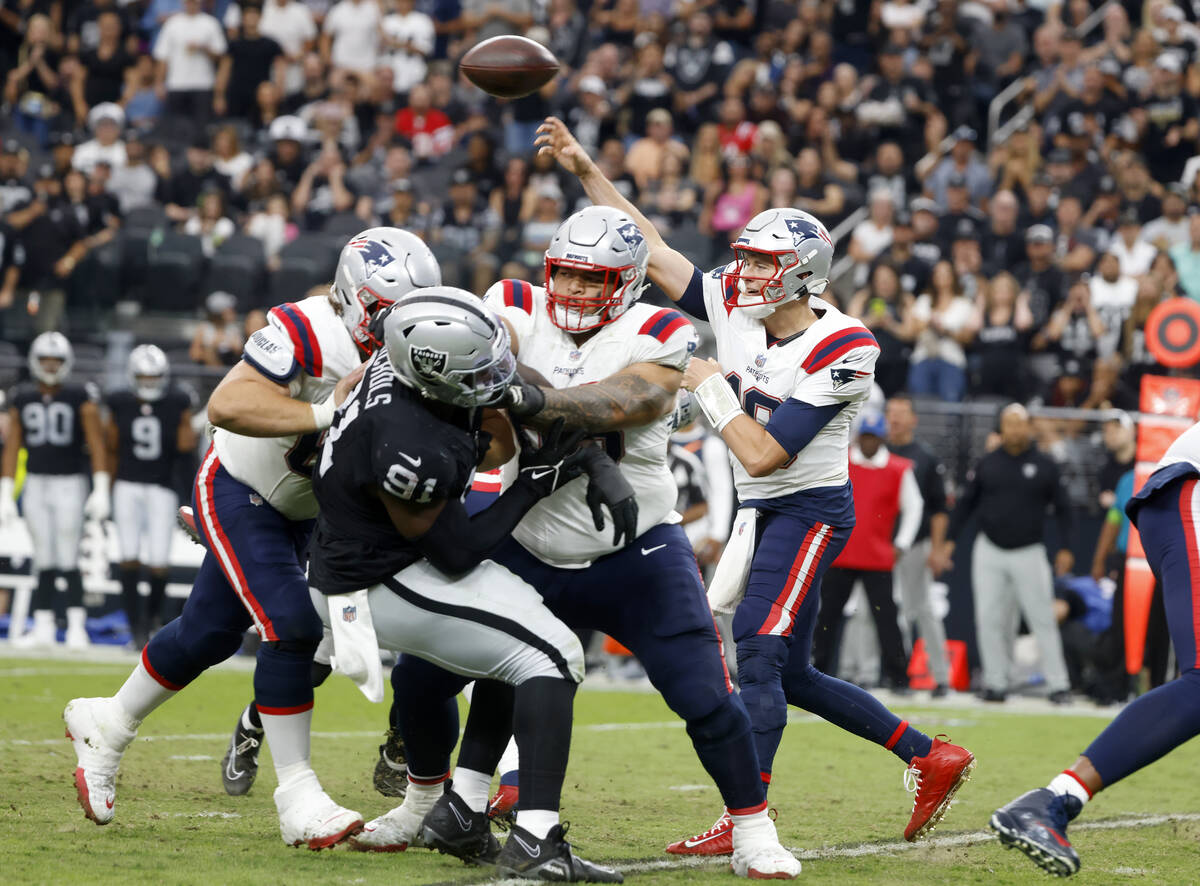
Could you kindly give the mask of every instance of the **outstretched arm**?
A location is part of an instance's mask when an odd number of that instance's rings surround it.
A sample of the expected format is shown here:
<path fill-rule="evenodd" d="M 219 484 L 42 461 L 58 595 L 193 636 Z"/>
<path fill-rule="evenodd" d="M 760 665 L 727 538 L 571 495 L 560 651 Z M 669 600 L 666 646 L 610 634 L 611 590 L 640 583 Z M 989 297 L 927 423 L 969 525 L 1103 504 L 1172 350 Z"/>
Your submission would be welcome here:
<path fill-rule="evenodd" d="M 592 434 L 646 425 L 665 415 L 673 409 L 683 373 L 666 366 L 650 363 L 637 363 L 596 383 L 562 389 L 542 388 L 546 404 L 528 423 L 539 428 L 547 427 L 557 419 L 562 419 L 568 427 L 583 429 Z"/>
<path fill-rule="evenodd" d="M 668 246 L 652 223 L 629 201 L 625 198 L 605 176 L 573 136 L 563 121 L 555 117 L 548 117 L 539 128 L 535 143 L 540 153 L 545 152 L 554 156 L 563 167 L 578 177 L 588 197 L 594 204 L 612 207 L 628 214 L 636 223 L 646 238 L 649 250 L 648 277 L 674 301 L 681 300 L 697 269 L 685 256 Z"/>

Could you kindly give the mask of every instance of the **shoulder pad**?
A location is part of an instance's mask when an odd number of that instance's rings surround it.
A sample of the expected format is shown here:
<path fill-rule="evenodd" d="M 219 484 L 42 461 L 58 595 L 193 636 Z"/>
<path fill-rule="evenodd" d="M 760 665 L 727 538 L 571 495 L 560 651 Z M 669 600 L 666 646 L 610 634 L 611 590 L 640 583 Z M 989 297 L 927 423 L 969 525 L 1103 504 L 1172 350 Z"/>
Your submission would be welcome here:
<path fill-rule="evenodd" d="M 666 343 L 671 336 L 680 329 L 693 325 L 680 312 L 669 308 L 657 310 L 648 317 L 638 330 L 638 335 L 647 335 L 658 340 L 659 342 Z"/>
<path fill-rule="evenodd" d="M 834 332 L 815 345 L 802 363 L 802 367 L 806 373 L 811 374 L 830 366 L 852 351 L 859 348 L 869 348 L 880 349 L 874 337 L 864 326 L 852 326 Z"/>
<path fill-rule="evenodd" d="M 495 307 L 514 307 L 524 311 L 532 316 L 534 302 L 532 285 L 526 281 L 510 278 L 497 281 L 486 293 L 484 299 Z"/>
<path fill-rule="evenodd" d="M 268 314 L 270 322 L 285 332 L 291 340 L 293 346 L 292 351 L 295 359 L 307 374 L 315 378 L 321 378 L 323 370 L 322 354 L 318 337 L 308 316 L 294 302 L 273 307 Z"/>
<path fill-rule="evenodd" d="M 244 346 L 243 359 L 267 378 L 279 384 L 287 384 L 301 368 L 301 363 L 293 351 L 294 342 L 288 332 L 273 323 L 253 333 Z"/>

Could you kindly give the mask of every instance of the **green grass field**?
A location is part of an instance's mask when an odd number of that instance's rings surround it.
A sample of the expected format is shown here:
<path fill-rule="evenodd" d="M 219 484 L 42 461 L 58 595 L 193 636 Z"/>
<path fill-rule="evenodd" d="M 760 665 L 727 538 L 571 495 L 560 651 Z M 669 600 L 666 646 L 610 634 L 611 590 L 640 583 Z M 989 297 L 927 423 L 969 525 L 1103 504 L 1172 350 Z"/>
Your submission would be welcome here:
<path fill-rule="evenodd" d="M 0 814 L 0 882 L 7 884 L 387 884 L 487 882 L 487 872 L 423 850 L 379 857 L 340 849 L 318 853 L 287 848 L 280 842 L 271 792 L 276 781 L 265 754 L 259 783 L 248 797 L 228 798 L 221 788 L 218 763 L 233 719 L 248 694 L 251 676 L 243 667 L 213 670 L 151 718 L 124 759 L 114 823 L 101 828 L 84 819 L 73 794 L 74 753 L 62 734 L 61 709 L 74 696 L 112 694 L 131 664 L 0 657 L 0 778 L 4 799 Z M 890 754 L 823 723 L 799 715 L 785 734 L 770 795 L 783 843 L 804 853 L 803 883 L 1010 884 L 1045 881 L 1045 876 L 1019 853 L 1003 851 L 985 832 L 990 811 L 1022 790 L 1045 784 L 1103 726 L 1105 716 L 1074 713 L 1003 713 L 964 702 L 946 706 L 914 703 L 898 711 L 927 732 L 944 732 L 975 751 L 980 764 L 932 841 L 910 849 L 901 839 L 912 801 L 902 786 L 902 765 Z M 585 690 L 578 695 L 574 741 L 563 807 L 576 846 L 589 857 L 614 862 L 636 883 L 732 882 L 727 866 L 717 861 L 687 866 L 661 852 L 665 843 L 708 827 L 721 803 L 691 751 L 685 732 L 656 694 Z M 1200 742 L 1195 742 L 1094 800 L 1072 833 L 1084 861 L 1078 883 L 1200 884 Z M 317 692 L 313 763 L 330 795 L 369 818 L 388 810 L 391 801 L 372 792 L 370 776 L 386 708 L 371 705 L 346 681 L 335 677 Z"/>

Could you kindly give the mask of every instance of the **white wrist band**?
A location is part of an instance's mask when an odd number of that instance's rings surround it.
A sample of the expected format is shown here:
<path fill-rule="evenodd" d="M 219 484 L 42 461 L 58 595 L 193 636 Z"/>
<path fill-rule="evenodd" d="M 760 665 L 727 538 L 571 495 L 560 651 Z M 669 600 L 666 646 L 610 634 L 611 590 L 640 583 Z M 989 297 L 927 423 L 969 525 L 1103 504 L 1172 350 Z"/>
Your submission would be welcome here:
<path fill-rule="evenodd" d="M 93 490 L 102 490 L 106 496 L 111 490 L 110 475 L 107 471 L 97 471 L 92 474 Z"/>
<path fill-rule="evenodd" d="M 15 486 L 15 479 L 11 477 L 4 477 L 0 479 L 0 499 L 12 500 L 14 498 Z"/>
<path fill-rule="evenodd" d="M 714 374 L 697 386 L 693 392 L 696 400 L 714 430 L 720 432 L 726 425 L 740 414 L 744 414 L 738 399 L 722 375 Z"/>
<path fill-rule="evenodd" d="M 322 431 L 328 428 L 332 423 L 336 408 L 334 401 L 334 397 L 332 395 L 322 402 L 310 404 L 317 431 Z"/>

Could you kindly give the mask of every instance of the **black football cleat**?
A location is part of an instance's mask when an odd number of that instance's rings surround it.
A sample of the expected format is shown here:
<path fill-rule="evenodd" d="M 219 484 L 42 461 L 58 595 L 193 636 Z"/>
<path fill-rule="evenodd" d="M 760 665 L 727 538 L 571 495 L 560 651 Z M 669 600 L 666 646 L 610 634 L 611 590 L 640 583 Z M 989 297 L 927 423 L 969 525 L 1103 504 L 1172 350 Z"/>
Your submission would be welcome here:
<path fill-rule="evenodd" d="M 560 882 L 624 883 L 620 871 L 585 860 L 574 854 L 565 838 L 569 825 L 563 823 L 553 826 L 546 838 L 540 840 L 521 827 L 514 825 L 504 846 L 495 862 L 498 872 L 505 876 Z"/>
<path fill-rule="evenodd" d="M 387 797 L 404 798 L 408 787 L 406 754 L 403 742 L 394 729 L 389 728 L 386 734 L 385 743 L 379 746 L 379 757 L 373 773 L 373 783 L 377 792 Z"/>
<path fill-rule="evenodd" d="M 422 824 L 422 841 L 427 847 L 456 857 L 468 864 L 492 864 L 500 852 L 499 843 L 491 832 L 490 821 L 486 813 L 472 811 L 457 793 L 450 789 L 445 792 L 426 816 Z"/>
<path fill-rule="evenodd" d="M 993 813 L 989 823 L 1005 848 L 1018 848 L 1043 870 L 1060 877 L 1068 877 L 1080 869 L 1080 857 L 1066 837 L 1068 822 L 1075 817 L 1083 806 L 1078 799 L 1067 795 L 1056 795 L 1046 787 L 1027 792 Z"/>
<path fill-rule="evenodd" d="M 260 730 L 245 729 L 240 713 L 238 721 L 222 761 L 222 780 L 226 793 L 232 796 L 239 796 L 247 794 L 253 785 L 257 774 L 259 753 L 264 733 Z"/>

